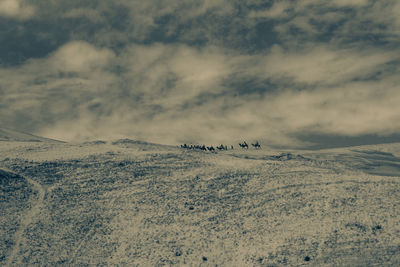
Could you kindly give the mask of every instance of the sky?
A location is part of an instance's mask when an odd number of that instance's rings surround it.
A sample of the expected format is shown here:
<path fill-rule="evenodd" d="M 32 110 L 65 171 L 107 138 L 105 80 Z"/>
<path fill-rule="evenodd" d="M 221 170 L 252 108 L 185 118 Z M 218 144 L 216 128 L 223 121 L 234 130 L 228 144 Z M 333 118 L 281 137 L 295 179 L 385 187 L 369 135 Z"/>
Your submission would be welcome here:
<path fill-rule="evenodd" d="M 5 127 L 65 141 L 128 138 L 167 144 L 196 143 L 203 144 L 234 144 L 242 140 L 253 141 L 257 140 L 268 146 L 293 148 L 342 146 L 400 141 L 400 1 L 394 0 L 262 0 L 78 0 L 61 1 L 49 0 L 0 0 L 0 124 Z"/>

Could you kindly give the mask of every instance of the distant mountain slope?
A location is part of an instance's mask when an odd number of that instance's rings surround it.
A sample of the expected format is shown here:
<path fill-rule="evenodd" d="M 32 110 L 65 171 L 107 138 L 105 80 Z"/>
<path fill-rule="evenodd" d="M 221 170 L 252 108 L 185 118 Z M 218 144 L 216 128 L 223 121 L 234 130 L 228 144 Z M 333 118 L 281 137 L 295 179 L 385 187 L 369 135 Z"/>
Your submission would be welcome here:
<path fill-rule="evenodd" d="M 119 139 L 111 142 L 112 145 L 128 148 L 136 148 L 143 151 L 156 150 L 171 150 L 171 149 L 175 150 L 176 146 L 167 145 L 148 142 L 138 140 L 134 140 L 126 138 L 124 139 Z"/>
<path fill-rule="evenodd" d="M 0 141 L 12 141 L 33 142 L 62 142 L 60 141 L 51 139 L 37 136 L 31 134 L 25 133 L 20 132 L 6 128 L 4 128 L 0 127 Z"/>

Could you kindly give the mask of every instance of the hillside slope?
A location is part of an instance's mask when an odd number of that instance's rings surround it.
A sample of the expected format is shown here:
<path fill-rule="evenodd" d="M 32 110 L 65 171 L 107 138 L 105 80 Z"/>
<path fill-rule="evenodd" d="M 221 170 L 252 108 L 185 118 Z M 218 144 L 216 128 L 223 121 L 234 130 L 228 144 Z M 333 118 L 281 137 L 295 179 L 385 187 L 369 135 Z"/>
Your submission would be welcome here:
<path fill-rule="evenodd" d="M 0 128 L 0 141 L 11 141 L 30 142 L 61 142 L 56 140 L 55 140 L 37 136 L 31 134 L 19 132 L 11 129 L 5 128 Z"/>
<path fill-rule="evenodd" d="M 321 151 L 300 151 L 284 152 L 261 150 L 232 150 L 216 153 L 203 152 L 124 140 L 112 143 L 97 142 L 77 145 L 29 143 L 22 145 L 10 142 L 0 143 L 0 168 L 3 168 L 0 207 L 2 211 L 0 229 L 6 229 L 1 236 L 0 264 L 35 266 L 87 266 L 91 265 L 112 266 L 157 266 L 161 265 L 216 266 L 395 266 L 400 264 L 400 164 L 395 147 L 362 147 Z M 10 199 L 10 194 L 22 197 Z"/>

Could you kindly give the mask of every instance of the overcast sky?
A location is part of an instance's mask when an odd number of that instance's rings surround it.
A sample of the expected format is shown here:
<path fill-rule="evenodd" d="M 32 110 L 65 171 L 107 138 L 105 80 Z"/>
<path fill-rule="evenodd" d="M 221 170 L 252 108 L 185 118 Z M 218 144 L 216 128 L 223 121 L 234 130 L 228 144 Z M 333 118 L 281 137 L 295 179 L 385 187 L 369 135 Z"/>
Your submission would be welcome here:
<path fill-rule="evenodd" d="M 279 1 L 253 0 L 72 0 L 65 1 L 47 0 L 0 0 L 0 122 L 2 126 L 66 141 L 125 137 L 161 143 L 176 144 L 187 142 L 212 144 L 259 140 L 266 145 L 294 147 L 310 146 L 314 141 L 320 147 L 329 146 L 400 141 L 400 0 L 283 0 Z"/>

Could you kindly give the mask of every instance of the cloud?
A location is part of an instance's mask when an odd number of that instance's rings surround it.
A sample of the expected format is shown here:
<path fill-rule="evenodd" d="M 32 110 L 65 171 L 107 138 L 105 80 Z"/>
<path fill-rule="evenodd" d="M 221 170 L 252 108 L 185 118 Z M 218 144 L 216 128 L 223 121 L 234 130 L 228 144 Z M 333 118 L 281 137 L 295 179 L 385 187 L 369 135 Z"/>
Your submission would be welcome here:
<path fill-rule="evenodd" d="M 21 67 L 1 71 L 1 75 L 11 77 L 10 84 L 3 80 L 2 85 L 8 88 L 0 107 L 15 112 L 29 110 L 26 120 L 34 119 L 44 135 L 53 132 L 59 133 L 58 138 L 65 139 L 97 136 L 97 131 L 102 135 L 110 136 L 109 131 L 128 133 L 141 131 L 133 125 L 146 124 L 145 130 L 150 128 L 151 121 L 157 112 L 163 111 L 172 117 L 177 116 L 185 103 L 205 93 L 215 94 L 219 92 L 218 83 L 229 71 L 223 54 L 216 48 L 197 49 L 182 45 L 165 45 L 157 44 L 152 46 L 134 45 L 129 48 L 117 58 L 115 54 L 109 50 L 95 47 L 85 42 L 73 41 L 62 46 L 47 58 L 38 60 L 31 60 Z M 124 71 L 118 78 L 115 73 L 116 60 Z M 57 130 L 71 124 L 77 125 L 68 131 Z M 25 98 L 33 100 L 28 103 L 22 102 Z M 46 107 L 46 114 L 41 113 Z"/>
<path fill-rule="evenodd" d="M 398 43 L 398 4 L 394 1 L 318 1 L 314 0 L 265 2 L 257 0 L 242 2 L 220 1 L 129 1 L 125 0 L 92 2 L 86 1 L 51 2 L 36 0 L 37 14 L 33 22 L 37 24 L 39 35 L 33 26 L 29 30 L 34 36 L 54 45 L 39 56 L 28 58 L 23 64 L 0 67 L 0 119 L 4 124 L 49 137 L 67 140 L 80 140 L 88 138 L 112 138 L 127 137 L 172 144 L 184 142 L 219 143 L 235 143 L 243 139 L 259 140 L 267 144 L 297 146 L 305 145 L 296 137 L 306 134 L 357 136 L 368 134 L 389 135 L 400 131 L 397 104 L 400 96 L 397 75 L 399 68 Z M 20 21 L 14 19 L 15 28 L 28 44 L 27 26 Z M 53 29 L 62 29 L 60 37 Z M 47 30 L 49 23 L 55 27 Z"/>
<path fill-rule="evenodd" d="M 127 70 L 123 79 L 129 81 L 123 92 L 129 96 L 126 100 L 118 100 L 120 107 L 109 109 L 111 113 L 99 116 L 87 110 L 87 105 L 79 114 L 85 114 L 80 124 L 88 128 L 83 131 L 88 134 L 90 128 L 109 137 L 118 132 L 127 136 L 131 134 L 139 138 L 170 143 L 194 141 L 203 142 L 233 142 L 242 138 L 260 139 L 273 144 L 296 146 L 302 144 L 293 138 L 293 134 L 306 132 L 348 135 L 352 136 L 371 133 L 384 135 L 397 132 L 400 126 L 393 123 L 397 118 L 399 110 L 396 103 L 400 96 L 395 77 L 391 75 L 371 82 L 369 77 L 394 58 L 393 53 L 380 53 L 376 51 L 370 51 L 371 55 L 353 51 L 332 51 L 325 47 L 315 47 L 307 52 L 285 54 L 281 49 L 272 49 L 270 53 L 262 58 L 258 56 L 250 57 L 234 54 L 211 47 L 199 50 L 185 46 L 157 44 L 153 46 L 133 46 L 122 56 L 127 59 L 124 66 Z M 235 96 L 232 88 L 226 87 L 226 81 L 234 76 L 239 80 L 248 77 L 273 80 L 280 90 L 262 95 Z M 288 78 L 292 87 L 304 83 L 312 85 L 314 89 L 297 91 L 290 88 L 287 82 Z M 107 104 L 102 95 L 98 101 Z M 206 93 L 206 99 L 200 99 Z M 76 131 L 79 136 L 82 131 Z"/>
<path fill-rule="evenodd" d="M 128 11 L 130 34 L 138 41 L 146 40 L 154 31 L 161 27 L 166 29 L 164 33 L 166 36 L 175 34 L 179 27 L 183 25 L 185 26 L 186 30 L 199 32 L 199 29 L 193 28 L 191 24 L 198 19 L 204 16 L 210 16 L 212 14 L 219 16 L 231 15 L 234 11 L 233 4 L 231 1 L 223 0 L 191 0 L 183 2 L 178 0 L 160 1 L 139 1 L 121 0 L 119 3 Z M 211 21 L 202 21 L 202 23 L 211 23 Z M 215 28 L 217 25 L 213 24 Z"/>
<path fill-rule="evenodd" d="M 172 107 L 182 105 L 187 101 L 206 93 L 215 94 L 219 92 L 221 88 L 219 85 L 222 79 L 230 73 L 229 67 L 226 61 L 227 60 L 221 51 L 214 47 L 209 47 L 201 49 L 192 48 L 184 45 L 168 45 L 156 44 L 151 46 L 135 45 L 130 47 L 125 54 L 126 61 L 129 71 L 125 76 L 132 86 L 135 93 L 140 92 L 144 94 L 146 99 L 152 104 L 160 104 L 164 107 Z"/>
<path fill-rule="evenodd" d="M 322 1 L 320 0 L 306 0 L 294 1 L 284 0 L 282 1 L 272 1 L 272 5 L 266 9 L 262 9 L 258 8 L 255 10 L 250 10 L 249 15 L 248 13 L 249 18 L 256 18 L 279 19 L 284 19 L 290 17 L 298 17 L 298 15 L 305 16 L 316 15 L 320 15 L 323 8 L 327 9 L 332 8 L 360 8 L 369 5 L 369 0 L 353 0 L 355 1 L 337 0 Z"/>
<path fill-rule="evenodd" d="M 356 79 L 362 79 L 374 74 L 381 69 L 385 64 L 389 63 L 398 58 L 397 51 L 375 51 L 371 49 L 363 51 L 354 51 L 354 49 L 334 50 L 324 46 L 312 46 L 302 51 L 290 52 L 284 51 L 277 46 L 272 49 L 272 53 L 266 57 L 263 64 L 266 74 L 274 80 L 287 78 L 292 80 L 297 83 L 316 84 L 323 85 L 341 84 Z"/>
<path fill-rule="evenodd" d="M 340 7 L 360 7 L 368 5 L 370 1 L 368 0 L 355 0 L 351 1 L 341 0 L 334 0 L 329 2 L 331 3 L 329 4 L 334 5 Z"/>
<path fill-rule="evenodd" d="M 249 16 L 251 18 L 271 18 L 273 19 L 284 18 L 288 16 L 287 12 L 290 7 L 290 3 L 288 2 L 274 2 L 273 6 L 270 8 L 266 10 L 254 10 L 250 11 Z"/>
<path fill-rule="evenodd" d="M 29 5 L 22 0 L 1 0 L 0 3 L 0 16 L 2 16 L 8 18 L 13 18 L 23 20 L 29 19 L 30 18 L 34 16 L 35 10 L 33 6 Z"/>
<path fill-rule="evenodd" d="M 384 2 L 378 1 L 374 2 L 370 9 L 363 14 L 365 16 L 364 21 L 371 20 L 382 27 L 373 30 L 376 32 L 382 33 L 386 33 L 392 37 L 398 38 L 400 34 L 400 17 L 399 19 L 400 11 L 400 2 L 392 0 L 394 1 L 390 1 Z"/>
<path fill-rule="evenodd" d="M 129 137 L 164 143 L 196 142 L 213 143 L 229 142 L 234 143 L 242 139 L 261 140 L 270 144 L 297 146 L 305 144 L 295 138 L 296 134 L 315 133 L 355 136 L 363 134 L 390 134 L 400 131 L 397 104 L 400 98 L 396 68 L 392 63 L 398 58 L 395 51 L 364 50 L 336 50 L 323 45 L 310 47 L 305 50 L 289 51 L 277 46 L 264 55 L 247 55 L 213 46 L 196 48 L 180 44 L 131 45 L 118 55 L 108 49 L 97 47 L 82 41 L 71 41 L 44 59 L 31 60 L 23 66 L 0 71 L 0 75 L 9 79 L 2 79 L 1 88 L 7 88 L 0 104 L 1 112 L 15 122 L 35 121 L 35 132 L 49 137 L 67 140 L 76 140 L 88 138 L 110 138 Z M 247 78 L 262 84 L 265 80 L 274 85 L 275 90 L 269 90 L 268 85 L 260 92 L 247 93 L 250 88 L 238 88 L 234 85 Z"/>
<path fill-rule="evenodd" d="M 332 1 L 308 0 L 300 0 L 298 1 L 273 1 L 271 6 L 266 8 L 259 4 L 249 10 L 248 17 L 250 20 L 255 19 L 256 23 L 262 23 L 263 20 L 272 21 L 274 29 L 278 35 L 280 43 L 286 46 L 298 47 L 312 43 L 325 42 L 329 42 L 333 43 L 337 46 L 348 46 L 349 44 L 370 45 L 378 45 L 384 42 L 397 42 L 399 34 L 399 6 L 398 1 L 372 1 L 368 0 L 352 1 L 348 1 L 336 0 Z"/>
<path fill-rule="evenodd" d="M 109 85 L 113 83 L 115 77 L 112 72 L 106 70 L 112 63 L 114 55 L 110 50 L 97 48 L 87 43 L 73 41 L 62 46 L 57 51 L 46 58 L 29 60 L 24 65 L 0 70 L 2 94 L 0 105 L 2 115 L 1 119 L 15 126 L 20 125 L 28 131 L 36 131 L 42 127 L 55 124 L 78 117 L 80 108 L 96 98 L 96 94 L 103 94 L 109 90 Z"/>
<path fill-rule="evenodd" d="M 400 98 L 399 87 L 393 81 L 389 82 L 355 82 L 339 88 L 328 88 L 309 91 L 295 92 L 291 91 L 278 96 L 272 103 L 274 111 L 279 105 L 286 108 L 278 108 L 280 114 L 274 114 L 282 119 L 281 125 L 289 132 L 309 132 L 353 136 L 369 134 L 389 135 L 400 131 L 400 125 L 393 122 L 398 120 L 400 109 L 396 103 Z"/>
<path fill-rule="evenodd" d="M 95 9 L 83 8 L 75 8 L 66 12 L 63 16 L 64 18 L 71 19 L 85 19 L 89 20 L 93 23 L 100 23 L 104 22 L 105 18 L 96 10 Z"/>
<path fill-rule="evenodd" d="M 85 72 L 92 71 L 95 69 L 105 67 L 115 55 L 108 49 L 100 49 L 96 48 L 89 44 L 85 42 L 79 41 L 73 41 L 66 44 L 61 47 L 53 54 L 49 60 L 54 70 L 69 72 Z"/>

